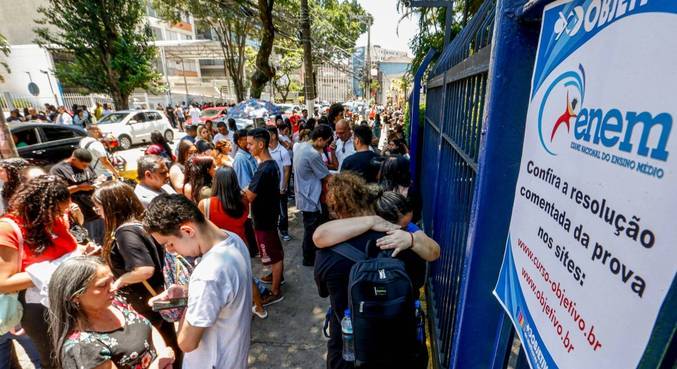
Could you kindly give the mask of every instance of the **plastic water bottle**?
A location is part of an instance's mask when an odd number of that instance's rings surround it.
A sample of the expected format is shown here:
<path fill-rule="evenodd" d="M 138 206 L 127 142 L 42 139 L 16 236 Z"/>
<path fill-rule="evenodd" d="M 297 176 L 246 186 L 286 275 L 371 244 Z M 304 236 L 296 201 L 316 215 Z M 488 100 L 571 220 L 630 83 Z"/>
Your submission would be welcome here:
<path fill-rule="evenodd" d="M 417 335 L 417 340 L 422 343 L 425 339 L 425 333 L 423 323 L 423 319 L 420 300 L 416 300 L 415 303 L 416 313 Z"/>
<path fill-rule="evenodd" d="M 350 309 L 345 309 L 344 316 L 341 322 L 342 337 L 343 343 L 343 347 L 342 356 L 344 361 L 351 362 L 355 361 L 354 340 Z"/>

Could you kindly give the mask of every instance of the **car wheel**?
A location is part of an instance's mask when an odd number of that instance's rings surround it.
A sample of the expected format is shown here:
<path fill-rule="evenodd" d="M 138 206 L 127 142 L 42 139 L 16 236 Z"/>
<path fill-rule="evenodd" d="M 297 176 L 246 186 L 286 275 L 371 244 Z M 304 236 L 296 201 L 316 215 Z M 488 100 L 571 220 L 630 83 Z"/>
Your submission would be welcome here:
<path fill-rule="evenodd" d="M 174 138 L 174 134 L 172 130 L 166 130 L 164 133 L 164 137 L 167 142 L 172 142 Z"/>
<path fill-rule="evenodd" d="M 123 150 L 127 150 L 131 148 L 132 144 L 131 138 L 125 135 L 123 135 L 118 138 L 118 139 L 120 147 Z"/>

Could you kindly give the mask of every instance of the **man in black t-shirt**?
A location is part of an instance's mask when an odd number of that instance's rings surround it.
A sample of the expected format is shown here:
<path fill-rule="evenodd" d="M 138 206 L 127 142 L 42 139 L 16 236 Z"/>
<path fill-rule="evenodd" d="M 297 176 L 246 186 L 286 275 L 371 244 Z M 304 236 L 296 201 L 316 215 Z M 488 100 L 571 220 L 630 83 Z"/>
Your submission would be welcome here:
<path fill-rule="evenodd" d="M 351 171 L 365 179 L 366 183 L 376 183 L 378 179 L 379 163 L 375 160 L 379 156 L 370 150 L 370 146 L 372 141 L 373 135 L 371 129 L 367 126 L 359 125 L 354 128 L 353 134 L 354 136 L 353 140 L 356 152 L 344 159 L 341 168 L 341 172 Z"/>
<path fill-rule="evenodd" d="M 70 192 L 72 201 L 78 205 L 84 216 L 84 226 L 88 231 L 90 238 L 99 245 L 103 244 L 103 240 L 104 226 L 102 218 L 93 210 L 94 204 L 91 198 L 95 188 L 94 183 L 97 176 L 93 169 L 89 166 L 92 160 L 92 155 L 88 150 L 79 148 L 73 151 L 72 156 L 50 168 L 50 174 L 54 175 L 66 181 Z"/>
<path fill-rule="evenodd" d="M 245 195 L 252 205 L 252 214 L 256 238 L 262 262 L 265 266 L 271 266 L 272 273 L 262 278 L 265 283 L 272 283 L 271 294 L 263 297 L 263 305 L 266 306 L 281 301 L 283 297 L 280 287 L 283 280 L 283 263 L 284 255 L 281 242 L 277 230 L 277 223 L 279 215 L 279 203 L 280 193 L 279 189 L 280 179 L 278 166 L 269 153 L 268 147 L 270 140 L 270 133 L 264 128 L 257 128 L 248 132 L 247 139 L 247 147 L 249 151 L 259 162 L 257 169 L 249 185 L 245 190 Z"/>

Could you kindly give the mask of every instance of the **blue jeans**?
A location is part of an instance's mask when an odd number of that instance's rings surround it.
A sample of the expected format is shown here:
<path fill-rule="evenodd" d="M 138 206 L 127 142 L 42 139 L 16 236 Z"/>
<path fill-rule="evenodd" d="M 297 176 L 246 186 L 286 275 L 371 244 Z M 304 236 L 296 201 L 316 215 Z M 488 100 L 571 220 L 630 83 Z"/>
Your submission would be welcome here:
<path fill-rule="evenodd" d="M 41 368 L 39 354 L 28 335 L 17 336 L 10 333 L 5 334 L 0 336 L 0 369 L 10 369 L 12 361 L 11 357 L 12 345 L 12 341 L 15 340 L 23 347 L 32 363 L 36 369 Z"/>

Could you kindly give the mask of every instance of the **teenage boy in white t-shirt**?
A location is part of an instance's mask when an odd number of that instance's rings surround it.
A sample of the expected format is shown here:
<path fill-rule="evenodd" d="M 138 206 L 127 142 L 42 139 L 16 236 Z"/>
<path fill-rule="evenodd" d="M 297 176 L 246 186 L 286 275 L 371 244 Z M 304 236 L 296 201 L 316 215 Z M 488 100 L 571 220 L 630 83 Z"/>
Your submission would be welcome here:
<path fill-rule="evenodd" d="M 202 257 L 190 277 L 189 286 L 172 285 L 164 292 L 149 301 L 152 306 L 154 301 L 188 296 L 188 305 L 180 322 L 177 336 L 179 346 L 184 353 L 183 369 L 246 369 L 250 342 L 250 332 L 252 297 L 252 274 L 248 250 L 241 239 L 232 233 L 223 231 L 206 219 L 194 203 L 181 195 L 160 195 L 150 203 L 143 223 L 145 228 L 167 251 L 187 257 Z"/>

